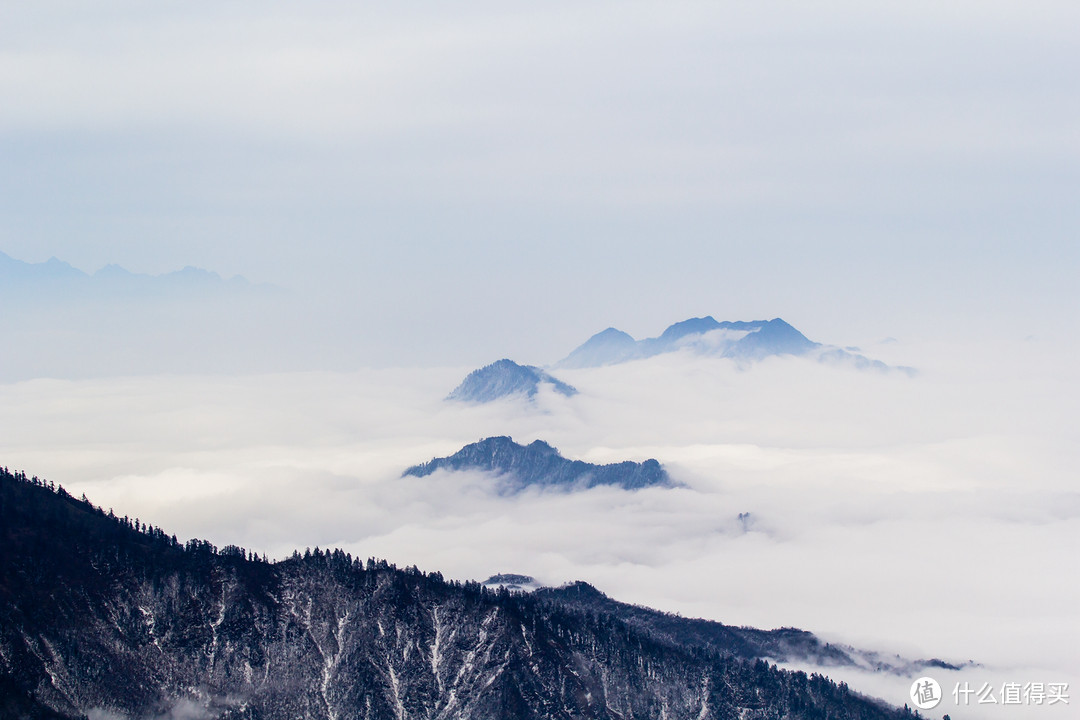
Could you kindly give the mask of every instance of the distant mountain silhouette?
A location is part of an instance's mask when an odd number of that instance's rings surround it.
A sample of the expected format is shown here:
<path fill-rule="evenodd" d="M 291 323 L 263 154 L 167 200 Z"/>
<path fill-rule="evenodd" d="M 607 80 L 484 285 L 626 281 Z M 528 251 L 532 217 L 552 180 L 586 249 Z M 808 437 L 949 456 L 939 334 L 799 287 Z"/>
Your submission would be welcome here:
<path fill-rule="evenodd" d="M 503 479 L 502 489 L 507 492 L 518 492 L 529 487 L 559 488 L 568 490 L 589 488 L 600 485 L 615 485 L 631 490 L 655 486 L 672 486 L 672 482 L 658 461 L 650 459 L 640 463 L 629 461 L 611 464 L 599 465 L 563 458 L 555 448 L 539 439 L 526 446 L 515 443 L 510 437 L 498 436 L 467 445 L 452 456 L 433 459 L 425 463 L 408 468 L 402 476 L 424 477 L 440 469 L 453 471 L 464 470 L 477 470 L 498 473 Z"/>
<path fill-rule="evenodd" d="M 576 389 L 536 367 L 520 365 L 509 359 L 502 359 L 470 373 L 460 385 L 451 392 L 447 399 L 477 403 L 483 403 L 514 395 L 523 395 L 531 400 L 537 393 L 542 382 L 550 384 L 554 391 L 565 396 L 571 396 L 577 393 Z"/>
<path fill-rule="evenodd" d="M 677 322 L 666 328 L 660 336 L 636 341 L 628 334 L 611 327 L 593 336 L 556 364 L 555 368 L 572 369 L 604 366 L 679 351 L 728 358 L 742 362 L 758 361 L 768 357 L 780 355 L 805 356 L 827 364 L 847 365 L 862 370 L 899 370 L 912 374 L 912 368 L 893 368 L 883 363 L 846 350 L 812 341 L 791 325 L 780 318 L 751 321 L 717 321 L 711 315 Z"/>
<path fill-rule="evenodd" d="M 42 263 L 28 263 L 18 260 L 0 252 L 0 278 L 7 283 L 25 281 L 51 282 L 60 281 L 76 281 L 89 278 L 86 274 L 67 263 L 53 257 Z"/>
<path fill-rule="evenodd" d="M 740 357 L 758 359 L 771 355 L 789 354 L 800 355 L 820 346 L 820 343 L 812 342 L 792 326 L 778 317 L 767 322 L 753 323 L 757 327 L 747 327 L 748 333 L 733 344 L 726 354 L 732 357 Z M 727 328 L 738 331 L 744 329 L 728 322 Z"/>
<path fill-rule="evenodd" d="M 625 332 L 610 327 L 593 336 L 583 344 L 572 352 L 568 357 L 555 365 L 560 368 L 572 368 L 595 367 L 622 362 L 641 357 L 641 353 L 634 338 Z"/>
<path fill-rule="evenodd" d="M 502 573 L 491 576 L 480 584 L 489 590 L 499 590 L 504 589 L 509 591 L 522 592 L 531 592 L 542 587 L 533 577 L 525 575 L 509 573 Z"/>
<path fill-rule="evenodd" d="M 0 252 L 0 291 L 8 289 L 17 291 L 21 294 L 38 290 L 52 294 L 69 292 L 79 296 L 106 297 L 113 295 L 128 295 L 135 293 L 158 295 L 198 291 L 277 290 L 271 285 L 254 285 L 240 275 L 225 280 L 216 272 L 190 266 L 171 272 L 158 275 L 134 273 L 116 264 L 108 264 L 92 274 L 88 274 L 54 257 L 42 263 L 29 263 Z"/>
<path fill-rule="evenodd" d="M 693 318 L 670 325 L 656 340 L 662 345 L 669 345 L 688 335 L 700 334 L 732 325 L 729 323 L 718 323 L 711 315 L 701 318 Z"/>
<path fill-rule="evenodd" d="M 687 348 L 702 353 L 742 359 L 756 359 L 775 354 L 803 354 L 819 346 L 780 318 L 766 321 L 717 321 L 711 316 L 681 321 L 670 326 L 658 337 L 636 341 L 628 334 L 611 327 L 595 335 L 554 366 L 561 368 L 597 367 L 676 351 Z"/>
<path fill-rule="evenodd" d="M 5 354 L 0 366 L 0 383 L 40 377 L 75 378 L 190 372 L 273 372 L 308 367 L 328 356 L 311 341 L 314 333 L 307 330 L 316 323 L 300 321 L 293 311 L 298 301 L 282 288 L 266 284 L 254 284 L 240 276 L 224 279 L 213 271 L 192 267 L 157 275 L 135 273 L 111 263 L 90 275 L 56 258 L 40 263 L 23 262 L 0 252 L 0 307 L 19 310 L 0 313 L 0 335 L 6 339 Z"/>

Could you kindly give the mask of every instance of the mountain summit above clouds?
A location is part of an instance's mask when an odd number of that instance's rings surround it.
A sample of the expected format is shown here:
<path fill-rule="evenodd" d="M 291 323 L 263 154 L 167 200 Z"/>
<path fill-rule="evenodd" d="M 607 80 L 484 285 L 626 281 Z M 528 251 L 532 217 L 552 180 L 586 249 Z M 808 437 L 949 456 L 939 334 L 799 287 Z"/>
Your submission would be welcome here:
<path fill-rule="evenodd" d="M 433 459 L 425 463 L 408 468 L 402 476 L 424 477 L 442 469 L 451 471 L 478 470 L 500 474 L 505 492 L 518 492 L 530 487 L 558 488 L 568 490 L 614 484 L 630 491 L 655 486 L 669 486 L 673 484 L 667 473 L 656 459 L 649 459 L 639 463 L 630 461 L 600 465 L 565 458 L 552 446 L 539 439 L 527 445 L 516 444 L 510 437 L 500 436 L 484 439 L 466 446 L 451 456 Z"/>
<path fill-rule="evenodd" d="M 547 384 L 557 393 L 568 397 L 578 393 L 575 388 L 559 380 L 537 367 L 520 365 L 510 359 L 501 359 L 469 374 L 460 385 L 451 392 L 447 399 L 475 403 L 483 403 L 514 395 L 522 395 L 530 399 L 536 395 L 542 384 Z"/>
<path fill-rule="evenodd" d="M 802 355 L 820 346 L 781 319 L 750 321 L 717 321 L 711 316 L 693 318 L 672 324 L 658 337 L 636 341 L 628 334 L 611 327 L 595 335 L 554 366 L 562 368 L 597 367 L 687 349 L 702 353 L 742 359 L 758 359 L 771 355 L 785 354 Z"/>
<path fill-rule="evenodd" d="M 780 318 L 750 321 L 718 321 L 711 316 L 683 320 L 670 326 L 658 337 L 636 340 L 628 334 L 614 328 L 608 328 L 596 334 L 556 364 L 554 368 L 573 369 L 605 366 L 677 351 L 685 351 L 748 362 L 779 355 L 806 356 L 825 363 L 850 365 L 860 369 L 891 370 L 886 364 L 840 348 L 812 341 L 791 325 Z"/>

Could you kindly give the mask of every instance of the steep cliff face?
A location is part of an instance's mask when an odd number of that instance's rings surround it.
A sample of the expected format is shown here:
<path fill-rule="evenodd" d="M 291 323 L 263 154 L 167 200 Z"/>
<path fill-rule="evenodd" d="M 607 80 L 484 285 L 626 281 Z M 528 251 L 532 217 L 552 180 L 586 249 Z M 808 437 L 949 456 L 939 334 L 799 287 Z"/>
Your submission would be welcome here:
<path fill-rule="evenodd" d="M 610 613 L 535 596 L 486 591 L 474 582 L 462 585 L 372 560 L 363 563 L 339 551 L 306 553 L 272 565 L 232 546 L 219 551 L 197 540 L 182 546 L 159 530 L 108 516 L 81 500 L 5 472 L 0 475 L 0 702 L 4 718 L 210 718 L 258 720 L 402 718 L 900 718 L 907 714 L 880 706 L 820 677 L 781 671 L 763 661 L 749 661 L 649 634 Z"/>

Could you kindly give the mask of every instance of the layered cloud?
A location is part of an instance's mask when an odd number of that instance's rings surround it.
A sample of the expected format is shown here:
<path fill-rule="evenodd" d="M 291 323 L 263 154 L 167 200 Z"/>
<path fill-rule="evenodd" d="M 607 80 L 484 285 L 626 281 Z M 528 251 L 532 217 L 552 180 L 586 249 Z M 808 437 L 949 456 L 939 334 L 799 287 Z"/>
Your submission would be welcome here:
<path fill-rule="evenodd" d="M 41 380 L 0 386 L 3 462 L 64 484 L 70 491 L 185 537 L 198 536 L 280 557 L 297 548 L 334 546 L 463 579 L 482 579 L 496 572 L 522 572 L 552 584 L 583 578 L 620 599 L 738 624 L 805 627 L 837 640 L 918 656 L 984 663 L 977 671 L 999 679 L 1022 668 L 1051 680 L 1074 672 L 1078 593 L 1074 547 L 1080 521 L 1073 428 L 1064 421 L 1077 394 L 1063 355 L 1039 342 L 996 348 L 994 364 L 958 360 L 959 352 L 988 352 L 987 348 L 915 348 L 899 343 L 876 348 L 921 369 L 919 377 L 859 372 L 795 358 L 770 358 L 746 371 L 728 360 L 679 353 L 603 368 L 562 372 L 581 392 L 570 398 L 542 388 L 532 403 L 517 398 L 472 407 L 442 400 L 466 368 L 67 381 Z M 683 487 L 629 491 L 605 486 L 573 493 L 532 490 L 513 496 L 497 493 L 497 479 L 482 473 L 440 471 L 426 477 L 400 477 L 404 468 L 498 433 L 522 442 L 544 438 L 568 457 L 601 463 L 657 457 Z"/>

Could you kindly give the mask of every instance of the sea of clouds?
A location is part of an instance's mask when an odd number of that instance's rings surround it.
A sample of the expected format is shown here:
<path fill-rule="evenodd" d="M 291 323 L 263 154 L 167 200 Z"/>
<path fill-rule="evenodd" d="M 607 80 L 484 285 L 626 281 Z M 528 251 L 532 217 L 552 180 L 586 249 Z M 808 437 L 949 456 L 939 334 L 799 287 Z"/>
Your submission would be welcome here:
<path fill-rule="evenodd" d="M 979 663 L 956 672 L 934 671 L 947 693 L 958 683 L 1073 682 L 1080 679 L 1075 650 L 1080 637 L 1077 537 L 1080 529 L 1076 429 L 1070 421 L 1078 393 L 1064 348 L 1034 339 L 977 348 L 889 343 L 863 349 L 874 357 L 919 368 L 918 376 L 848 369 L 782 356 L 743 369 L 726 360 L 679 353 L 614 366 L 555 373 L 581 391 L 571 399 L 543 390 L 532 404 L 519 397 L 475 407 L 443 400 L 471 368 L 399 369 L 247 375 L 186 375 L 70 380 L 40 379 L 0 385 L 0 456 L 5 465 L 50 479 L 106 508 L 189 538 L 240 545 L 278 559 L 304 547 L 337 547 L 461 579 L 482 579 L 497 572 L 527 573 L 550 585 L 584 579 L 617 599 L 738 625 L 802 627 L 833 641 L 905 656 Z M 632 492 L 606 486 L 573 493 L 531 490 L 515 496 L 498 495 L 492 476 L 468 472 L 402 478 L 401 470 L 495 433 L 522 443 L 544 438 L 569 458 L 601 463 L 657 457 L 681 486 Z M 911 679 L 827 668 L 856 688 L 904 704 Z"/>

